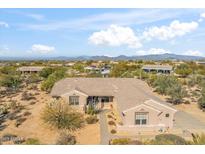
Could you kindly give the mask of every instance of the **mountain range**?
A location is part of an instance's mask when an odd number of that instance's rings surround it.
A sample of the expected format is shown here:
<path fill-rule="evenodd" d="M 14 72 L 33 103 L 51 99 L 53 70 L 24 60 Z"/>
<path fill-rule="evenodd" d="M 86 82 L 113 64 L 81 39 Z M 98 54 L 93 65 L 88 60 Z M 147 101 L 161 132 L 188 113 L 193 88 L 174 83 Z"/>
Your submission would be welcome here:
<path fill-rule="evenodd" d="M 77 61 L 84 60 L 116 60 L 114 61 L 121 60 L 151 60 L 155 61 L 168 60 L 181 60 L 186 61 L 201 60 L 205 60 L 205 57 L 199 56 L 178 55 L 177 54 L 164 53 L 166 54 L 152 54 L 148 55 L 132 56 L 128 56 L 122 55 L 114 57 L 104 56 L 87 56 L 69 57 L 64 56 L 54 57 L 18 57 L 0 57 L 0 60 L 3 61 L 11 60 L 15 61 L 24 60 L 69 60 Z"/>

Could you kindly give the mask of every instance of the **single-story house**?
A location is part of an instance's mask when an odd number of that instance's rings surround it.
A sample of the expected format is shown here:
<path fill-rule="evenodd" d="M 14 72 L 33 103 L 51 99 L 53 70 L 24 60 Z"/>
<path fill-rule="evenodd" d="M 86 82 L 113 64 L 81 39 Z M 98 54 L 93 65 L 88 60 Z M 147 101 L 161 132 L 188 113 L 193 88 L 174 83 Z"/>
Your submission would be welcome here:
<path fill-rule="evenodd" d="M 205 65 L 205 61 L 197 61 L 196 63 L 199 65 Z"/>
<path fill-rule="evenodd" d="M 25 66 L 17 68 L 17 71 L 21 72 L 22 74 L 27 73 L 36 73 L 41 72 L 44 67 L 40 66 Z"/>
<path fill-rule="evenodd" d="M 101 71 L 102 76 L 104 77 L 108 77 L 110 73 L 110 70 L 109 69 L 105 69 Z"/>
<path fill-rule="evenodd" d="M 67 78 L 56 82 L 50 94 L 54 97 L 60 97 L 64 99 L 71 105 L 81 110 L 85 110 L 87 106 L 91 105 L 95 107 L 103 108 L 107 105 L 114 103 L 116 103 L 117 109 L 121 118 L 121 122 L 117 126 L 117 130 L 128 131 L 126 130 L 133 131 L 154 131 L 165 130 L 173 127 L 174 116 L 177 111 L 169 105 L 164 102 L 156 96 L 153 93 L 149 87 L 145 82 L 138 79 L 130 78 Z"/>
<path fill-rule="evenodd" d="M 84 67 L 84 70 L 91 71 L 99 71 L 101 69 L 95 66 L 91 66 L 93 65 Z"/>
<path fill-rule="evenodd" d="M 65 66 L 71 67 L 75 65 L 75 62 L 68 62 L 70 63 L 66 63 Z"/>
<path fill-rule="evenodd" d="M 154 71 L 158 73 L 163 73 L 168 74 L 166 73 L 170 74 L 171 73 L 173 68 L 171 67 L 173 66 L 167 65 L 145 65 L 142 67 L 142 71 L 143 70 L 146 72 L 150 72 Z"/>

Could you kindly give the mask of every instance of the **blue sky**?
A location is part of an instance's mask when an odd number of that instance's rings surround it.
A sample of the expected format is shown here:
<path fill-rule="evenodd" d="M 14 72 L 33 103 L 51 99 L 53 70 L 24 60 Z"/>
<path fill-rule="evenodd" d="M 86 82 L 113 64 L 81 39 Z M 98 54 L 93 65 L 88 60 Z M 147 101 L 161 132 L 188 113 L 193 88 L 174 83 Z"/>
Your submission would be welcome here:
<path fill-rule="evenodd" d="M 201 56 L 205 56 L 205 9 L 0 9 L 0 56 L 22 57 L 41 57 L 64 56 L 97 55 L 117 56 L 118 55 L 139 55 L 152 54 L 171 53 L 191 55 Z"/>

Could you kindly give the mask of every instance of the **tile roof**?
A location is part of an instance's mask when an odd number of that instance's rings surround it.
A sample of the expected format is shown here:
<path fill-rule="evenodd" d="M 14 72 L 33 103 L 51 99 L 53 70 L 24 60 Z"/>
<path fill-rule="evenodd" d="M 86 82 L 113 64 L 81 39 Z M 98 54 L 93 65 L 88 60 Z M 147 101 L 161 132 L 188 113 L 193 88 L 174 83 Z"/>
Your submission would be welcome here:
<path fill-rule="evenodd" d="M 168 105 L 156 96 L 153 93 L 150 88 L 145 82 L 138 79 L 130 78 L 65 78 L 55 83 L 54 87 L 52 88 L 51 95 L 54 96 L 60 96 L 71 91 L 72 90 L 76 89 L 80 91 L 85 93 L 90 96 L 114 96 L 118 105 L 118 107 L 121 112 L 125 110 L 135 106 L 143 103 L 151 99 L 156 101 L 165 105 Z"/>

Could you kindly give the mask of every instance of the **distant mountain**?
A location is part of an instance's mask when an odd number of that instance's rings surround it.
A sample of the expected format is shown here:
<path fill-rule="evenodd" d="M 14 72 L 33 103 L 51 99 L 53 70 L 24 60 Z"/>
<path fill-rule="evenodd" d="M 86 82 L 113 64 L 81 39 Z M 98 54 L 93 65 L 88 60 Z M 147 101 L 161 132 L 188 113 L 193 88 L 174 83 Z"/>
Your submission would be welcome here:
<path fill-rule="evenodd" d="M 55 57 L 38 57 L 32 58 L 14 57 L 0 57 L 1 62 L 3 60 L 74 60 L 78 61 L 83 60 L 119 60 L 152 60 L 156 61 L 167 60 L 181 60 L 185 61 L 200 60 L 205 60 L 205 57 L 197 56 L 179 55 L 166 53 L 164 54 L 156 54 L 136 56 L 129 56 L 121 55 L 116 57 L 100 56 L 88 56 L 70 57 L 63 56 Z"/>

